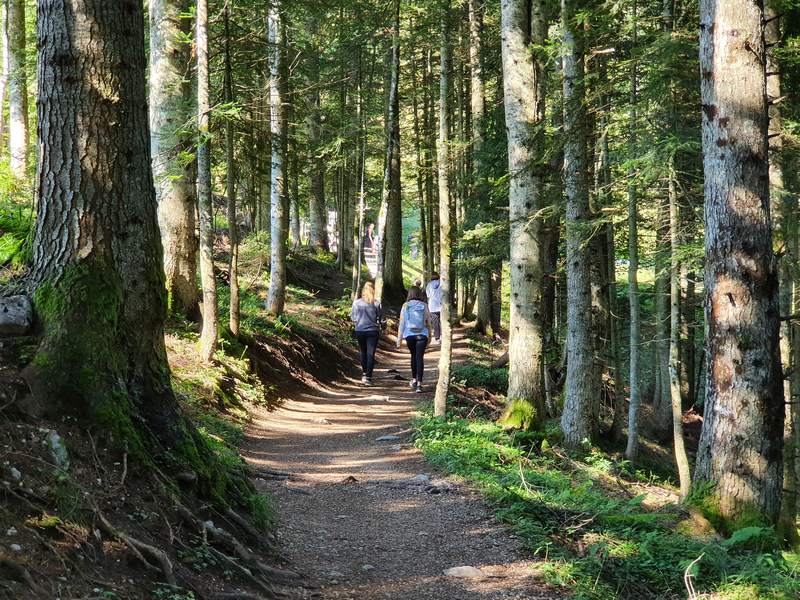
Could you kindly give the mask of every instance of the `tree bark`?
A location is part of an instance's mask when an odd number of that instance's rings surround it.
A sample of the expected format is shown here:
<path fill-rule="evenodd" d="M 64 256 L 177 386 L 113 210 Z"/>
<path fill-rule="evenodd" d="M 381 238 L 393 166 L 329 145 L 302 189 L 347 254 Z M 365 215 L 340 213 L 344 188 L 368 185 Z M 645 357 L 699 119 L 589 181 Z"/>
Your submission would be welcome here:
<path fill-rule="evenodd" d="M 679 248 L 679 238 L 678 229 L 679 225 L 676 180 L 672 159 L 671 158 L 668 190 L 669 208 L 670 254 L 670 322 L 669 367 L 672 426 L 674 454 L 679 477 L 680 498 L 683 502 L 689 495 L 691 480 L 689 463 L 684 444 L 683 425 L 683 414 L 679 359 L 681 314 L 680 307 L 681 298 Z"/>
<path fill-rule="evenodd" d="M 773 226 L 774 246 L 783 251 L 778 253 L 779 293 L 780 315 L 794 314 L 793 299 L 795 292 L 794 276 L 797 272 L 798 233 L 796 212 L 798 200 L 784 188 L 782 118 L 780 104 L 770 104 L 768 113 L 769 121 L 768 128 L 770 143 L 769 165 L 770 207 Z M 782 320 L 780 326 L 780 352 L 783 372 L 789 374 L 783 381 L 783 395 L 785 410 L 784 435 L 784 481 L 779 532 L 791 546 L 797 546 L 800 538 L 796 523 L 797 513 L 797 432 L 795 426 L 796 405 L 793 401 L 793 391 L 797 386 L 796 364 L 793 359 L 796 354 L 797 339 L 788 320 Z M 765 15 L 768 21 L 765 27 L 765 41 L 767 45 L 766 78 L 766 91 L 768 99 L 778 99 L 781 95 L 781 85 L 780 68 L 774 50 L 781 42 L 780 21 L 774 2 L 766 2 Z"/>
<path fill-rule="evenodd" d="M 25 0 L 8 0 L 9 77 L 9 140 L 10 166 L 13 176 L 20 180 L 26 179 L 28 167 L 28 144 L 29 140 L 27 75 L 26 60 L 26 35 Z"/>
<path fill-rule="evenodd" d="M 282 0 L 273 0 L 269 5 L 267 21 L 268 31 L 270 81 L 269 90 L 271 145 L 271 187 L 270 194 L 271 216 L 271 250 L 270 275 L 267 308 L 274 315 L 278 316 L 283 313 L 285 304 L 287 236 L 285 189 L 285 176 L 286 124 L 284 116 L 285 105 L 284 60 L 285 39 Z"/>
<path fill-rule="evenodd" d="M 639 365 L 641 354 L 641 318 L 638 279 L 639 258 L 638 253 L 638 221 L 636 172 L 632 165 L 628 172 L 628 242 L 629 256 L 628 275 L 629 325 L 629 374 L 630 396 L 628 419 L 628 435 L 625 456 L 628 460 L 635 461 L 638 455 L 638 437 L 639 425 L 638 420 L 641 398 L 640 377 L 641 373 Z M 631 67 L 630 115 L 630 152 L 633 157 L 638 150 L 637 132 L 638 124 L 638 64 L 632 60 Z M 637 1 L 634 0 L 633 11 L 633 46 L 638 42 Z"/>
<path fill-rule="evenodd" d="M 542 275 L 541 239 L 542 219 L 536 215 L 541 203 L 539 178 L 531 165 L 541 160 L 540 125 L 544 115 L 544 98 L 539 97 L 539 73 L 532 59 L 527 4 L 526 0 L 503 0 L 501 4 L 501 35 L 506 129 L 508 134 L 510 246 L 510 283 L 509 382 L 507 396 L 509 401 L 503 421 L 509 425 L 518 426 L 540 424 L 545 417 L 543 374 L 543 343 L 541 329 Z"/>
<path fill-rule="evenodd" d="M 316 18 L 312 17 L 309 24 L 309 36 L 310 42 L 307 52 L 309 75 L 308 83 L 310 90 L 308 95 L 309 111 L 307 119 L 307 131 L 309 156 L 311 167 L 309 175 L 310 181 L 309 212 L 310 227 L 309 234 L 309 242 L 312 247 L 325 251 L 329 251 L 329 245 L 327 227 L 327 213 L 325 191 L 325 161 L 321 153 L 322 121 L 320 83 L 320 48 L 315 44 L 319 36 L 319 24 Z"/>
<path fill-rule="evenodd" d="M 417 79 L 417 61 L 415 56 L 411 61 L 412 105 L 414 144 L 416 159 L 416 172 L 417 200 L 419 205 L 420 227 L 420 241 L 422 260 L 423 282 L 430 281 L 428 234 L 428 229 L 430 225 L 427 221 L 424 174 L 424 157 L 422 151 L 421 131 L 419 109 L 419 99 Z"/>
<path fill-rule="evenodd" d="M 566 208 L 567 331 L 566 348 L 568 358 L 565 387 L 565 403 L 561 421 L 566 447 L 578 451 L 593 435 L 593 405 L 598 394 L 594 373 L 591 316 L 590 258 L 585 238 L 589 232 L 590 222 L 587 173 L 584 71 L 584 61 L 582 44 L 575 20 L 576 7 L 573 0 L 561 0 L 565 50 L 563 57 L 564 131 L 565 138 L 564 157 Z"/>
<path fill-rule="evenodd" d="M 2 52 L 0 55 L 1 64 L 0 65 L 0 109 L 4 107 L 8 90 L 9 79 L 10 57 L 9 21 L 8 6 L 8 0 L 3 0 L 0 4 L 0 40 L 2 43 Z M 8 124 L 6 120 L 4 111 L 0 110 L 0 147 L 4 146 L 6 142 L 6 132 Z"/>
<path fill-rule="evenodd" d="M 164 251 L 164 266 L 170 310 L 193 319 L 198 319 L 197 256 L 198 249 L 195 231 L 195 193 L 191 167 L 180 155 L 191 150 L 193 143 L 190 129 L 192 92 L 188 83 L 190 67 L 190 49 L 185 40 L 189 33 L 190 20 L 184 16 L 189 10 L 188 0 L 150 0 L 149 8 L 150 28 L 150 83 L 149 88 L 152 164 L 156 187 L 159 223 Z"/>
<path fill-rule="evenodd" d="M 768 112 L 764 62 L 765 50 L 762 5 L 739 1 L 701 0 L 700 62 L 705 183 L 705 275 L 708 360 L 705 415 L 697 458 L 695 483 L 712 482 L 722 518 L 731 521 L 743 516 L 758 516 L 773 524 L 779 516 L 783 480 L 782 459 L 784 412 L 779 340 L 778 274 L 772 258 L 772 235 L 769 205 L 768 150 Z"/>
<path fill-rule="evenodd" d="M 200 226 L 200 267 L 203 302 L 202 309 L 202 328 L 200 340 L 200 350 L 202 359 L 210 363 L 217 346 L 218 334 L 218 302 L 213 260 L 213 253 L 215 237 L 213 218 L 213 205 L 211 183 L 210 118 L 209 81 L 208 10 L 208 0 L 198 0 L 196 16 L 197 91 L 197 111 L 198 133 L 197 156 L 197 186 Z"/>
<path fill-rule="evenodd" d="M 238 338 L 239 332 L 240 310 L 238 271 L 239 241 L 236 189 L 235 132 L 232 118 L 228 117 L 225 128 L 226 140 L 226 183 L 227 211 L 230 249 L 229 266 L 229 288 L 230 292 L 229 315 L 229 328 L 233 336 Z M 225 46 L 225 63 L 224 86 L 225 99 L 228 104 L 232 104 L 235 100 L 234 93 L 230 43 L 230 18 L 228 4 L 224 10 Z"/>
<path fill-rule="evenodd" d="M 126 447 L 133 456 L 145 451 L 150 442 L 167 449 L 193 443 L 191 426 L 182 419 L 172 390 L 164 342 L 166 302 L 154 184 L 151 171 L 145 79 L 144 18 L 141 1 L 73 0 L 65 12 L 63 0 L 39 0 L 38 38 L 41 42 L 38 66 L 38 116 L 40 139 L 37 175 L 39 194 L 33 260 L 30 281 L 43 330 L 42 341 L 26 375 L 35 399 L 53 417 L 76 414 L 102 427 L 119 447 Z"/>
<path fill-rule="evenodd" d="M 447 105 L 449 93 L 449 55 L 450 51 L 448 38 L 447 15 L 449 2 L 446 3 L 441 24 L 439 131 L 437 150 L 438 180 L 439 192 L 440 254 L 441 328 L 441 342 L 437 384 L 434 402 L 434 416 L 445 417 L 451 375 L 452 345 L 453 335 L 451 317 L 452 310 L 451 269 L 452 240 L 451 235 L 451 202 L 449 182 L 450 162 L 448 109 Z"/>
<path fill-rule="evenodd" d="M 402 226 L 400 166 L 399 84 L 400 72 L 400 1 L 395 0 L 393 11 L 393 24 L 390 68 L 391 72 L 389 88 L 387 124 L 386 160 L 384 176 L 384 185 L 378 223 L 380 242 L 378 261 L 378 273 L 376 279 L 376 296 L 387 305 L 401 304 L 405 295 L 402 268 Z"/>

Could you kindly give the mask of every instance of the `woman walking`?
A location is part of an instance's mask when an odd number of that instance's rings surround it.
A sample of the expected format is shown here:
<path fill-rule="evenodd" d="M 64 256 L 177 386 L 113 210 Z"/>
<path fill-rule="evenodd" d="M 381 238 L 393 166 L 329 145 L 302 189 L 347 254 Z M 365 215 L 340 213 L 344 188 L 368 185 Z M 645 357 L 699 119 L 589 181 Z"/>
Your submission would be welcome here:
<path fill-rule="evenodd" d="M 399 349 L 404 338 L 411 353 L 411 363 L 412 379 L 409 385 L 418 393 L 422 393 L 422 383 L 424 375 L 424 356 L 429 340 L 431 328 L 431 316 L 427 305 L 424 301 L 424 292 L 420 287 L 414 286 L 409 289 L 407 301 L 401 308 L 397 340 L 397 345 Z"/>
<path fill-rule="evenodd" d="M 355 324 L 355 335 L 359 344 L 362 369 L 362 384 L 371 386 L 374 367 L 375 355 L 380 335 L 382 317 L 381 304 L 375 301 L 375 290 L 373 282 L 366 282 L 362 288 L 361 297 L 354 302 L 351 311 L 351 319 Z"/>

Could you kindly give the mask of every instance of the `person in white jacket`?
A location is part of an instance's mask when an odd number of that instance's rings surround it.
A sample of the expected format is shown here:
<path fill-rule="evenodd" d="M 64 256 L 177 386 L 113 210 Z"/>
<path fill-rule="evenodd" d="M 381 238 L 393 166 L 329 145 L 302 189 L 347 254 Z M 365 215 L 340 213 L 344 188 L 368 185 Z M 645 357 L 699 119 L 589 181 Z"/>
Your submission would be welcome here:
<path fill-rule="evenodd" d="M 433 330 L 433 337 L 438 342 L 440 341 L 441 331 L 441 301 L 440 276 L 438 272 L 434 271 L 431 275 L 431 280 L 426 287 L 426 294 L 428 302 L 428 308 L 430 313 Z"/>

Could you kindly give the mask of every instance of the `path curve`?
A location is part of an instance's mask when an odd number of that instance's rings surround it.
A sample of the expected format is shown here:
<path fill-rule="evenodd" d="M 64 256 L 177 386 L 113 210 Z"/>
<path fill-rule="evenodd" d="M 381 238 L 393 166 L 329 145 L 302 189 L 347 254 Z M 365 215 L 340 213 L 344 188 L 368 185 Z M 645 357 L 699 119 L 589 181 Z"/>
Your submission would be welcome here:
<path fill-rule="evenodd" d="M 524 558 L 520 542 L 496 521 L 478 493 L 470 486 L 441 476 L 410 442 L 410 422 L 420 397 L 409 389 L 407 355 L 383 345 L 379 352 L 374 388 L 361 388 L 354 368 L 352 377 L 311 393 L 296 394 L 275 411 L 255 413 L 243 453 L 258 475 L 255 485 L 272 496 L 278 512 L 278 534 L 282 550 L 293 566 L 307 577 L 302 588 L 291 590 L 291 597 L 337 600 L 555 600 L 563 597 L 537 580 L 536 562 Z M 462 566 L 479 568 L 484 576 L 471 578 L 444 576 L 444 570 Z M 428 393 L 432 393 L 438 351 L 426 356 Z"/>

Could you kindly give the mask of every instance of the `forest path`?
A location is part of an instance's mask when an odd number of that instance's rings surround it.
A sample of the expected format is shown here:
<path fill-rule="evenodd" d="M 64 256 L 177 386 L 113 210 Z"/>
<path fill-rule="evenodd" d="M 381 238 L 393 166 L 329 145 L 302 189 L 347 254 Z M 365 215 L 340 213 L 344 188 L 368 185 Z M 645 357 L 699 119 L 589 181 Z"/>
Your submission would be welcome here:
<path fill-rule="evenodd" d="M 355 366 L 351 377 L 310 393 L 297 393 L 277 410 L 255 414 L 243 453 L 257 473 L 256 485 L 273 497 L 278 515 L 278 534 L 282 550 L 295 568 L 305 575 L 304 587 L 288 591 L 291 597 L 345 600 L 468 600 L 555 599 L 563 597 L 538 581 L 535 561 L 525 560 L 519 541 L 496 521 L 478 493 L 468 485 L 443 478 L 410 443 L 411 423 L 418 401 L 433 394 L 439 351 L 435 345 L 426 358 L 426 393 L 421 397 L 408 388 L 409 371 L 407 350 L 398 351 L 384 342 L 379 352 L 373 388 L 361 388 Z M 443 570 L 462 566 L 476 567 L 483 573 L 473 578 L 444 576 Z M 459 339 L 457 352 L 465 352 L 465 340 Z"/>

